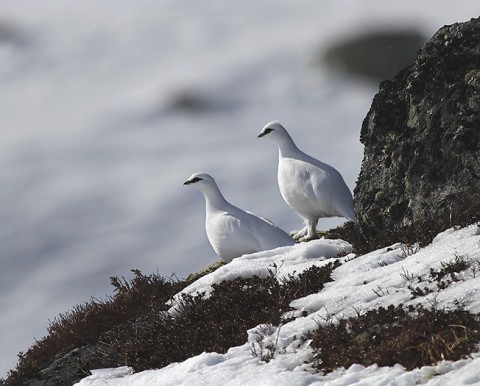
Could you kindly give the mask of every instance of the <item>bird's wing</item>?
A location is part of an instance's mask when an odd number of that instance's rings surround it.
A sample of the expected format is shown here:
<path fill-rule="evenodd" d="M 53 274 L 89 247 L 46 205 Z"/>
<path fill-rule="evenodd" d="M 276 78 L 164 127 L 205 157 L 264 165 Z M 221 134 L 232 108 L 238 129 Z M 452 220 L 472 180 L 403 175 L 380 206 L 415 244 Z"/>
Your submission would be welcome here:
<path fill-rule="evenodd" d="M 250 212 L 245 213 L 251 216 L 247 219 L 252 225 L 248 228 L 253 231 L 252 236 L 255 237 L 262 250 L 272 249 L 281 246 L 292 245 L 296 242 L 285 232 L 268 219 L 254 214 Z"/>
<path fill-rule="evenodd" d="M 341 174 L 334 168 L 327 164 L 318 161 L 315 166 L 320 165 L 322 167 L 315 167 L 310 170 L 310 177 L 315 196 L 319 199 L 323 199 L 326 205 L 327 205 L 340 216 L 353 219 L 353 197 Z"/>
<path fill-rule="evenodd" d="M 250 228 L 249 222 L 245 220 L 245 216 L 238 210 L 219 213 L 211 217 L 207 223 L 207 234 L 211 243 L 215 250 L 220 256 L 227 255 L 232 257 L 237 257 L 247 253 L 253 253 L 259 251 L 260 247 Z"/>
<path fill-rule="evenodd" d="M 272 225 L 272 226 L 276 227 L 276 225 L 270 220 L 264 217 L 260 216 L 257 215 L 249 211 L 245 211 L 245 213 L 246 213 L 257 218 L 262 220 L 268 224 Z"/>

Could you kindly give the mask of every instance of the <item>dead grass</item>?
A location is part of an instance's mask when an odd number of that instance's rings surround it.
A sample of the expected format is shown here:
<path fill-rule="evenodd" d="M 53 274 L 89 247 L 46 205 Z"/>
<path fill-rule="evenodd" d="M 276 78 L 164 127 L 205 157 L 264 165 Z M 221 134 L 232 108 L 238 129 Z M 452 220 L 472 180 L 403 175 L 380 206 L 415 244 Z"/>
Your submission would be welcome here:
<path fill-rule="evenodd" d="M 478 315 L 473 315 L 465 311 L 429 310 L 419 306 L 406 308 L 402 306 L 390 306 L 369 311 L 362 315 L 323 325 L 309 335 L 314 352 L 315 366 L 317 370 L 328 373 L 339 367 L 347 368 L 355 363 L 367 366 L 374 364 L 381 366 L 392 366 L 399 363 L 408 370 L 425 365 L 432 365 L 444 359 L 453 361 L 466 357 L 477 350 L 477 346 L 480 341 L 480 320 Z"/>

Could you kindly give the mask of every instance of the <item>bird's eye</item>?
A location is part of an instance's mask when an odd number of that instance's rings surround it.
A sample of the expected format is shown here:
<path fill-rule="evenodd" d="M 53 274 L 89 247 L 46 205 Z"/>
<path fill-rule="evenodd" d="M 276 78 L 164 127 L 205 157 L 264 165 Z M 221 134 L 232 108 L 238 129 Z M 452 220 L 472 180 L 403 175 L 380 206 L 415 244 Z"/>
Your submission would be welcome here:
<path fill-rule="evenodd" d="M 192 179 L 188 182 L 192 183 L 195 183 L 202 180 L 202 178 L 196 177 Z"/>
<path fill-rule="evenodd" d="M 264 133 L 265 135 L 275 130 L 271 128 L 266 128 L 264 131 Z"/>

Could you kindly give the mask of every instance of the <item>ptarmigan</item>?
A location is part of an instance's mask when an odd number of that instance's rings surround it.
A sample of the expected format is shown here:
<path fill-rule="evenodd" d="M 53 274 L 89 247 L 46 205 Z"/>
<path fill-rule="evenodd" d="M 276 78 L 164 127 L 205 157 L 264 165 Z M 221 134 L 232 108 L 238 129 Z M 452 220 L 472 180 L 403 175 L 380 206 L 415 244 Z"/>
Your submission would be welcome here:
<path fill-rule="evenodd" d="M 305 220 L 306 226 L 302 229 L 291 233 L 294 239 L 301 241 L 317 238 L 316 226 L 319 218 L 328 217 L 344 217 L 350 220 L 354 220 L 353 201 L 352 195 L 342 176 L 335 168 L 312 157 L 300 151 L 285 128 L 277 120 L 269 123 L 263 128 L 258 137 L 268 137 L 277 143 L 279 151 L 278 176 L 278 184 L 282 196 L 289 206 L 293 209 Z"/>
<path fill-rule="evenodd" d="M 213 178 L 209 175 L 204 173 L 195 173 L 185 181 L 183 185 L 191 185 L 204 193 L 206 204 L 206 232 L 209 240 L 214 250 L 224 261 L 229 262 L 234 258 L 242 255 L 294 244 L 294 240 L 286 233 L 268 220 L 242 210 L 226 201 Z"/>

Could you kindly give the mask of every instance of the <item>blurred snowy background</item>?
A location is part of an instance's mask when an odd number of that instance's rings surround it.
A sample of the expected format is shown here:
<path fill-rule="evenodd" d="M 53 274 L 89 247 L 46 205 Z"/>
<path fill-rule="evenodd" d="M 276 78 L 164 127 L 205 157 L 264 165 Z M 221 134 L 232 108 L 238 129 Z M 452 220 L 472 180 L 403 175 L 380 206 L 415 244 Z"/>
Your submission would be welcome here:
<path fill-rule="evenodd" d="M 239 207 L 267 217 L 287 231 L 298 228 L 302 223 L 283 201 L 276 184 L 277 149 L 256 136 L 265 123 L 278 118 L 287 127 L 301 149 L 338 168 L 353 191 L 360 167 L 363 152 L 358 133 L 378 84 L 332 71 L 318 64 L 318 56 L 334 42 L 376 27 L 414 28 L 429 37 L 443 25 L 478 17 L 478 0 L 452 2 L 435 0 L 391 2 L 376 0 L 273 1 L 239 2 L 182 0 L 178 1 L 126 0 L 83 1 L 49 0 L 0 0 L 0 377 L 15 366 L 17 354 L 45 335 L 48 320 L 93 296 L 100 299 L 113 293 L 108 278 L 114 275 L 131 277 L 131 268 L 182 278 L 218 259 L 208 243 L 204 228 L 204 199 L 200 193 L 181 184 L 192 172 L 203 171 L 213 174 L 227 199 Z M 339 218 L 319 222 L 320 230 L 343 223 Z"/>

